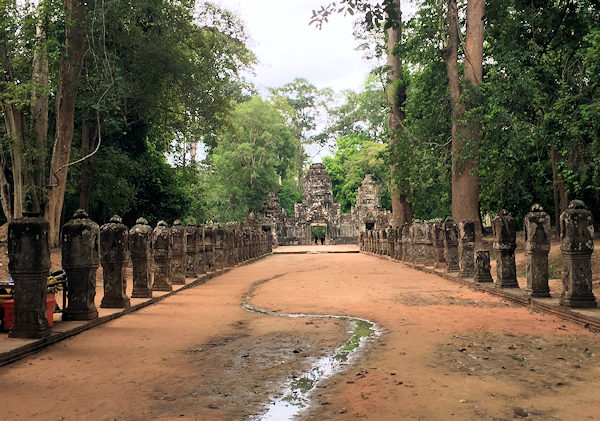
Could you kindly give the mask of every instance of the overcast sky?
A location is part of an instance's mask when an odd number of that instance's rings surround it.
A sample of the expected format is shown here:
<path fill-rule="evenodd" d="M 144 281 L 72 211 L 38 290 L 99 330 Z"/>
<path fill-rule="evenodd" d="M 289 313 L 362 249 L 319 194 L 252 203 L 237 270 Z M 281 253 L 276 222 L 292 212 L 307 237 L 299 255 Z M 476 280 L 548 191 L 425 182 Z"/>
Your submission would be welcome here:
<path fill-rule="evenodd" d="M 344 89 L 361 90 L 366 76 L 373 65 L 363 61 L 361 52 L 354 50 L 358 44 L 352 36 L 354 19 L 350 16 L 333 16 L 320 32 L 314 25 L 309 26 L 312 10 L 326 4 L 329 0 L 215 0 L 214 2 L 234 12 L 244 21 L 251 40 L 250 47 L 255 53 L 260 63 L 256 68 L 256 75 L 254 82 L 261 91 L 269 87 L 279 87 L 299 77 L 303 77 L 319 88 L 331 87 L 338 92 Z"/>

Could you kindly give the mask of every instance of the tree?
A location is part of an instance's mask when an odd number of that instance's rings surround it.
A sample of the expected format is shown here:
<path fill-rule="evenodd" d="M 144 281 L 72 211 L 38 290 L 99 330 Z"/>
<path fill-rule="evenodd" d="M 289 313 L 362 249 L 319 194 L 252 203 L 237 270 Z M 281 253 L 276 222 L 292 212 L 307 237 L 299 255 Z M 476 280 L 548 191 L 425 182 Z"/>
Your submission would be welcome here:
<path fill-rule="evenodd" d="M 222 133 L 219 144 L 214 148 L 207 161 L 208 171 L 206 182 L 210 189 L 206 189 L 210 208 L 209 216 L 214 220 L 223 222 L 245 220 L 249 213 L 261 211 L 266 204 L 270 195 L 277 192 L 280 180 L 286 178 L 289 170 L 294 168 L 299 141 L 294 138 L 292 130 L 286 126 L 284 118 L 274 106 L 258 97 L 253 97 L 249 102 L 238 104 L 232 115 L 232 123 L 229 129 Z"/>

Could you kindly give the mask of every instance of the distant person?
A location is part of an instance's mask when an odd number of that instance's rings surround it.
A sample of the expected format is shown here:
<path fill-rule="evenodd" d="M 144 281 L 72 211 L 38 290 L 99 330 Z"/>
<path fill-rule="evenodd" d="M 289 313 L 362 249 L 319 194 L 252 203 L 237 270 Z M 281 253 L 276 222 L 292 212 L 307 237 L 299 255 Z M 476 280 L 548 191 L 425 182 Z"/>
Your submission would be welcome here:
<path fill-rule="evenodd" d="M 321 245 L 325 245 L 324 244 L 325 239 L 323 235 L 320 239 Z"/>
<path fill-rule="evenodd" d="M 318 245 L 318 239 L 315 235 L 314 239 L 315 245 Z"/>

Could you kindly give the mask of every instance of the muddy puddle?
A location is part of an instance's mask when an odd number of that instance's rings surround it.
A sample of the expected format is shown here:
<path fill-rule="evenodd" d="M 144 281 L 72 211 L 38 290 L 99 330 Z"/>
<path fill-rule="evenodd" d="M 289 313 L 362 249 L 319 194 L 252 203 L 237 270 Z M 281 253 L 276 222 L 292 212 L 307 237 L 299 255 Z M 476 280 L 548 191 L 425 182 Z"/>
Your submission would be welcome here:
<path fill-rule="evenodd" d="M 250 418 L 255 421 L 282 421 L 295 419 L 306 409 L 311 405 L 311 393 L 315 390 L 319 383 L 325 381 L 341 371 L 359 357 L 361 353 L 368 344 L 381 334 L 380 330 L 376 324 L 368 320 L 348 316 L 308 314 L 290 314 L 270 311 L 265 309 L 255 307 L 249 304 L 249 295 L 260 285 L 267 281 L 260 281 L 254 285 L 249 294 L 244 297 L 242 307 L 251 312 L 271 316 L 293 319 L 336 320 L 347 324 L 349 337 L 343 345 L 317 359 L 309 369 L 299 374 L 291 374 L 281 387 L 279 392 L 272 397 L 265 413 Z"/>

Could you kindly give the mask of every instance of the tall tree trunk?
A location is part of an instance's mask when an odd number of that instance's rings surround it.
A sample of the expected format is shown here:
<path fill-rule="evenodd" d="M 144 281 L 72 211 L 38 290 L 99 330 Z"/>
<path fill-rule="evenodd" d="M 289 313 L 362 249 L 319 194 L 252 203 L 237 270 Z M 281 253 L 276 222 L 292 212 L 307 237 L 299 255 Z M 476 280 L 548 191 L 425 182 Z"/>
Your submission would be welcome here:
<path fill-rule="evenodd" d="M 57 98 L 56 103 L 56 132 L 50 168 L 49 181 L 50 188 L 46 216 L 50 225 L 50 242 L 53 247 L 57 247 L 59 243 L 60 223 L 64 200 L 68 168 L 67 167 L 71 154 L 71 147 L 73 135 L 74 119 L 74 114 L 80 78 L 82 64 L 84 40 L 84 30 L 85 2 L 81 0 L 64 0 L 64 7 L 68 23 L 66 34 L 66 55 L 61 58 L 59 69 Z"/>
<path fill-rule="evenodd" d="M 88 212 L 91 192 L 91 185 L 93 169 L 92 157 L 81 162 L 81 176 L 79 188 L 79 208 Z M 98 123 L 95 124 L 93 132 L 90 132 L 88 119 L 89 115 L 88 109 L 84 107 L 82 111 L 82 155 L 86 156 L 92 152 L 98 136 L 99 130 Z"/>
<path fill-rule="evenodd" d="M 11 142 L 10 146 L 11 168 L 13 179 L 13 184 L 12 191 L 13 195 L 12 210 L 12 215 L 7 215 L 8 220 L 21 218 L 23 213 L 25 174 L 26 167 L 24 164 L 25 126 L 23 113 L 12 104 L 3 104 L 3 111 L 7 133 Z"/>
<path fill-rule="evenodd" d="M 481 242 L 481 218 L 479 210 L 479 190 L 478 155 L 479 143 L 481 136 L 481 124 L 464 121 L 465 106 L 461 101 L 460 79 L 458 69 L 458 46 L 459 42 L 458 11 L 456 0 L 448 0 L 448 13 L 447 18 L 449 31 L 447 45 L 443 52 L 448 76 L 452 110 L 452 216 L 458 222 L 469 220 L 476 222 L 476 241 Z M 465 42 L 464 80 L 472 89 L 481 83 L 482 77 L 483 44 L 485 0 L 469 0 L 467 4 L 467 26 Z"/>
<path fill-rule="evenodd" d="M 36 27 L 36 38 L 38 42 L 34 53 L 32 78 L 33 82 L 32 99 L 32 131 L 35 137 L 32 142 L 31 149 L 32 177 L 30 189 L 30 194 L 32 198 L 32 211 L 37 213 L 42 211 L 43 207 L 42 202 L 44 199 L 42 196 L 43 189 L 45 182 L 45 174 L 47 139 L 48 125 L 48 88 L 49 82 L 48 71 L 49 73 L 47 50 L 45 46 L 45 32 L 41 22 Z"/>
<path fill-rule="evenodd" d="M 388 126 L 391 134 L 389 142 L 390 147 L 397 143 L 399 136 L 404 129 L 403 122 L 405 118 L 405 114 L 402 108 L 406 100 L 406 88 L 402 80 L 403 75 L 402 70 L 402 60 L 393 54 L 393 50 L 396 44 L 401 41 L 402 31 L 400 0 L 395 0 L 394 4 L 397 9 L 397 21 L 387 31 L 387 65 L 389 68 L 389 76 L 388 99 L 390 107 L 390 111 L 388 115 Z M 396 165 L 391 165 L 390 170 L 392 178 L 391 189 L 393 228 L 401 226 L 405 223 L 411 223 L 413 218 L 413 211 L 412 204 L 408 201 L 410 193 L 410 186 L 407 182 L 400 186 L 395 183 L 394 176 L 396 169 Z"/>

